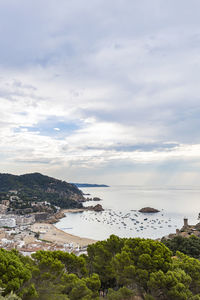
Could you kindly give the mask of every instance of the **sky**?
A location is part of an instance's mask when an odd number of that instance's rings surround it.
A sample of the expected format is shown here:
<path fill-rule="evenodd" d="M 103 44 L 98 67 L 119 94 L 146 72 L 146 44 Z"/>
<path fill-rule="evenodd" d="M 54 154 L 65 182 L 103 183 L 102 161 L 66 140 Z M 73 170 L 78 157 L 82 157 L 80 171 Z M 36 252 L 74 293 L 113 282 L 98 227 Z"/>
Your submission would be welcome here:
<path fill-rule="evenodd" d="M 0 172 L 5 173 L 20 174 L 38 172 L 71 182 L 146 185 L 190 185 L 199 186 L 200 179 L 200 0 L 194 0 L 89 0 L 0 0 Z"/>

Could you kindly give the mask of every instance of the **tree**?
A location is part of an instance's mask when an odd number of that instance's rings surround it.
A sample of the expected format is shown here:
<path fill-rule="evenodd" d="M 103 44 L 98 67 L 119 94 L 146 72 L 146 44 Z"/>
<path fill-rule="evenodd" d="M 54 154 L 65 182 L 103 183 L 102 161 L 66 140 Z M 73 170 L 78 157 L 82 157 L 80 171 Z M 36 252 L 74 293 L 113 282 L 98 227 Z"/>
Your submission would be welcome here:
<path fill-rule="evenodd" d="M 132 265 L 132 272 L 131 276 L 132 276 L 133 283 L 137 284 L 139 290 L 149 291 L 147 284 L 151 273 L 161 270 L 166 273 L 170 268 L 172 262 L 171 257 L 172 253 L 166 246 L 159 242 L 148 239 L 146 240 L 138 238 L 131 238 L 126 240 L 122 251 L 125 251 L 127 253 Z M 134 271 L 133 266 L 135 269 Z"/>
<path fill-rule="evenodd" d="M 187 238 L 180 236 L 175 236 L 175 237 L 171 239 L 167 239 L 163 238 L 162 241 L 173 253 L 175 255 L 177 250 L 192 257 L 196 258 L 200 258 L 200 238 L 197 237 L 193 235 L 192 235 L 188 238 Z"/>
<path fill-rule="evenodd" d="M 13 292 L 18 292 L 25 282 L 27 282 L 31 277 L 31 272 L 28 267 L 28 266 L 23 264 L 19 256 L 17 251 L 15 250 L 8 251 L 4 249 L 0 249 L 0 285 L 4 290 L 4 294 L 8 294 L 10 292 L 15 291 Z"/>
<path fill-rule="evenodd" d="M 32 272 L 32 278 L 27 285 L 27 292 L 23 295 L 23 300 L 33 300 L 37 299 L 44 300 L 71 299 L 69 300 L 88 299 L 97 299 L 98 295 L 99 295 L 98 291 L 100 287 L 101 283 L 97 274 L 92 274 L 90 277 L 82 276 L 87 274 L 86 267 L 86 263 L 84 257 L 78 257 L 73 254 L 65 253 L 61 251 L 38 251 L 32 255 L 33 260 L 30 261 L 30 264 Z M 33 291 L 31 293 L 30 284 L 32 284 Z M 35 294 L 34 291 L 34 286 L 35 288 Z"/>
<path fill-rule="evenodd" d="M 173 269 L 179 268 L 185 271 L 185 273 L 189 275 L 191 279 L 190 288 L 191 291 L 195 294 L 196 294 L 200 293 L 200 261 L 194 258 L 192 258 L 182 253 L 177 251 L 176 255 L 177 259 L 176 257 L 173 261 Z"/>
<path fill-rule="evenodd" d="M 75 274 L 80 278 L 87 275 L 88 273 L 86 266 L 86 261 L 83 255 L 79 257 L 72 253 L 70 254 L 66 252 L 60 251 L 54 251 L 52 252 L 51 252 L 47 255 L 52 255 L 53 258 L 59 260 L 64 264 L 65 270 L 67 273 L 71 273 Z"/>
<path fill-rule="evenodd" d="M 47 295 L 51 295 L 53 300 L 54 295 L 58 295 L 62 294 L 63 286 L 61 282 L 61 279 L 64 273 L 64 266 L 59 259 L 53 257 L 52 252 L 48 251 L 38 251 L 32 255 L 33 260 L 30 261 L 30 268 L 32 272 L 32 276 L 31 280 L 27 284 L 27 286 L 24 286 L 24 291 L 26 291 L 23 296 L 23 300 L 36 299 L 45 300 L 48 298 Z"/>
<path fill-rule="evenodd" d="M 94 244 L 88 246 L 88 249 L 87 266 L 89 270 L 89 274 L 96 273 L 99 275 L 101 281 L 102 289 L 106 289 L 110 287 L 115 287 L 116 283 L 115 273 L 113 267 L 112 263 L 112 259 L 116 254 L 120 252 L 124 244 L 125 239 L 121 239 L 115 235 L 111 235 L 110 238 L 105 241 L 100 241 Z"/>
<path fill-rule="evenodd" d="M 170 270 L 166 273 L 160 270 L 151 274 L 148 282 L 148 286 L 152 295 L 158 299 L 182 300 L 186 300 L 190 298 L 192 296 L 192 292 L 189 289 L 189 288 L 191 281 L 191 277 L 185 273 L 186 272 L 180 269 L 177 269 L 173 271 Z"/>
<path fill-rule="evenodd" d="M 113 270 L 114 268 L 116 279 L 118 286 L 123 286 L 123 285 L 127 286 L 132 286 L 132 284 L 135 280 L 136 273 L 136 269 L 134 265 L 134 262 L 130 259 L 130 255 L 125 251 L 120 252 L 122 253 L 117 253 L 113 259 L 112 260 Z"/>
<path fill-rule="evenodd" d="M 81 299 L 88 300 L 97 299 L 95 298 L 97 297 L 93 298 L 93 292 L 88 288 L 84 279 L 80 279 L 74 274 L 64 274 L 62 280 L 64 287 L 63 292 L 68 295 L 70 300 L 77 300 Z"/>
<path fill-rule="evenodd" d="M 120 288 L 118 291 L 112 290 L 114 289 L 110 289 L 108 290 L 107 299 L 110 300 L 121 300 L 130 299 L 130 297 L 134 295 L 134 292 L 131 290 L 125 287 Z"/>
<path fill-rule="evenodd" d="M 93 276 L 88 277 L 87 276 L 84 280 L 86 284 L 86 285 L 92 292 L 92 296 L 93 298 L 91 299 L 95 299 L 98 298 L 99 294 L 99 290 L 101 286 L 101 282 L 98 275 L 96 274 L 91 275 Z"/>

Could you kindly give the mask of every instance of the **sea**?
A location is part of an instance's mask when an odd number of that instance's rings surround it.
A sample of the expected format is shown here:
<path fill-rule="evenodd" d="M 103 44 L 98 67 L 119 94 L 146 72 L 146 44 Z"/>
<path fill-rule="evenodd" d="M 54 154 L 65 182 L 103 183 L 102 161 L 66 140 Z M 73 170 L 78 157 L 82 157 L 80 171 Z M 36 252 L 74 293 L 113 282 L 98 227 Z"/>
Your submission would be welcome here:
<path fill-rule="evenodd" d="M 198 223 L 198 217 L 200 210 L 200 188 L 189 186 L 154 187 L 140 186 L 112 186 L 108 187 L 97 187 L 81 188 L 84 194 L 91 194 L 84 197 L 98 197 L 102 200 L 98 202 L 94 201 L 85 202 L 83 206 L 87 206 L 101 204 L 104 209 L 102 212 L 87 211 L 74 213 L 66 213 L 64 218 L 55 224 L 56 227 L 68 233 L 82 237 L 98 240 L 102 240 L 107 239 L 110 235 L 114 234 L 120 237 L 136 237 L 157 239 L 175 232 L 183 226 L 183 219 L 187 218 L 190 225 Z M 144 207 L 151 207 L 159 210 L 160 212 L 151 214 L 147 213 L 140 213 L 139 210 Z"/>

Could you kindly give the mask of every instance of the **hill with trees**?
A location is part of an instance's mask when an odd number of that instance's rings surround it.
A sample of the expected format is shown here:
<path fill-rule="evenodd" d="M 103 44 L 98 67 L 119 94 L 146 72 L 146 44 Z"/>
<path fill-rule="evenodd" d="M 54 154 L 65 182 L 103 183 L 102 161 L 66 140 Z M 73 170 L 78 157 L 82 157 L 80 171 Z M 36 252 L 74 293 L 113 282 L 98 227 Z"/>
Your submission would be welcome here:
<path fill-rule="evenodd" d="M 48 201 L 51 205 L 58 206 L 62 208 L 78 208 L 82 207 L 81 201 L 84 201 L 83 193 L 74 185 L 48 176 L 43 175 L 39 173 L 34 173 L 22 175 L 18 176 L 10 174 L 4 174 L 0 173 L 0 199 L 6 199 L 8 192 L 17 191 L 17 196 L 25 203 L 33 201 L 37 202 Z"/>

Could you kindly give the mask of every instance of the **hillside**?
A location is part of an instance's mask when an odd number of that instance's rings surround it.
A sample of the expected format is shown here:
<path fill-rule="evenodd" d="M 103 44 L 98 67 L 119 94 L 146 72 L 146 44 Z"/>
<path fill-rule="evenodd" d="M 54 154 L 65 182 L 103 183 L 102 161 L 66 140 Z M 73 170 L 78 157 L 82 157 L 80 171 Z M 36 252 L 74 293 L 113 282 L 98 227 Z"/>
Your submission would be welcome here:
<path fill-rule="evenodd" d="M 10 174 L 4 174 L 0 173 L 0 187 L 1 199 L 6 199 L 7 192 L 13 191 L 17 191 L 17 196 L 26 203 L 32 201 L 37 202 L 46 201 L 53 205 L 58 206 L 62 208 L 78 208 L 83 207 L 81 203 L 84 199 L 82 192 L 74 185 L 54 178 L 37 173 L 26 174 L 18 176 Z"/>

